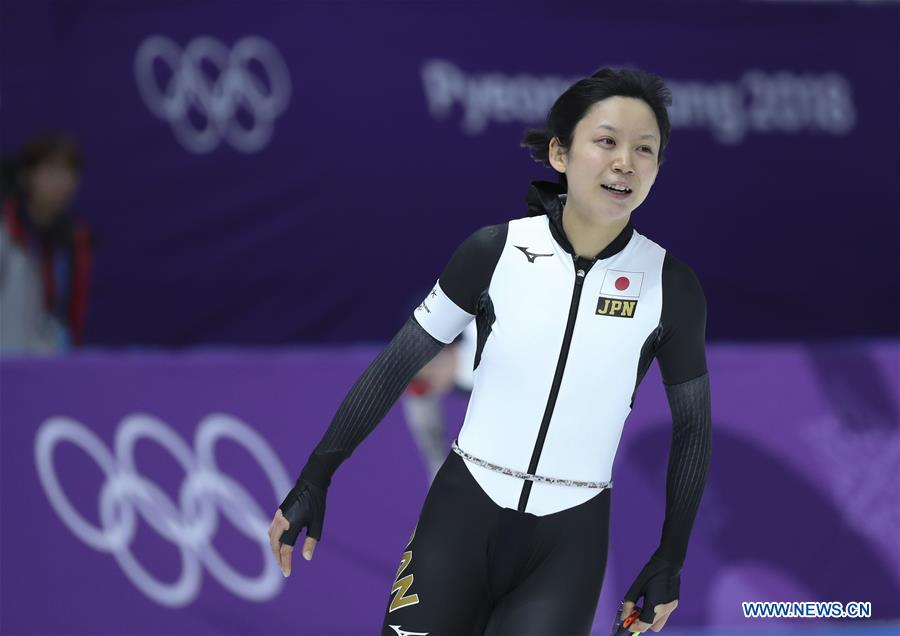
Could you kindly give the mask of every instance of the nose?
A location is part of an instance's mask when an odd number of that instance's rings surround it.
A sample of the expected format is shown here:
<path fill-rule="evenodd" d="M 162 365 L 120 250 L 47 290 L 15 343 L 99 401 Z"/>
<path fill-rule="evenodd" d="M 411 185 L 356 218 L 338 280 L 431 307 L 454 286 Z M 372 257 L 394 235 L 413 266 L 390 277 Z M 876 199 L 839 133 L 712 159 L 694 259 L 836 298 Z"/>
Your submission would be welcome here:
<path fill-rule="evenodd" d="M 630 158 L 626 152 L 616 157 L 613 163 L 613 168 L 614 172 L 622 174 L 633 174 L 634 170 Z"/>

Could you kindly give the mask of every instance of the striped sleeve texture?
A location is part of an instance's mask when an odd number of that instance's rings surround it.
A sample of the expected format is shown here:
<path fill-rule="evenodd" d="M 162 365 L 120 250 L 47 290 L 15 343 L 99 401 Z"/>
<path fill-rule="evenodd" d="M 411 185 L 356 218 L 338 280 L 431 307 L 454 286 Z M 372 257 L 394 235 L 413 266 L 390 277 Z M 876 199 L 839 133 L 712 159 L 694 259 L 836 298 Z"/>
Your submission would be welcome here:
<path fill-rule="evenodd" d="M 666 510 L 660 546 L 653 555 L 680 569 L 685 559 L 690 534 L 698 510 L 708 475 L 711 453 L 711 403 L 709 377 L 707 372 L 701 376 L 678 384 L 665 386 L 666 393 L 673 419 L 673 432 L 667 472 Z"/>
<path fill-rule="evenodd" d="M 322 439 L 314 450 L 299 477 L 326 490 L 334 473 L 340 465 L 378 424 L 398 399 L 418 371 L 437 355 L 444 345 L 425 331 L 411 316 L 387 346 L 367 368 L 353 386 L 343 401 Z"/>

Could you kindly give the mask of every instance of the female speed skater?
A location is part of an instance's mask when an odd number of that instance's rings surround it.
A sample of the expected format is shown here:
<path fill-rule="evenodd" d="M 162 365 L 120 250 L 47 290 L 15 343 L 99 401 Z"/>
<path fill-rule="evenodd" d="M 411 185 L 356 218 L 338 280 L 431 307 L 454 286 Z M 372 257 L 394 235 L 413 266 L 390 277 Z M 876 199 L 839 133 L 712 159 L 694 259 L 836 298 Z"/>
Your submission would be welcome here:
<path fill-rule="evenodd" d="M 613 460 L 638 386 L 653 360 L 657 359 L 674 423 L 668 463 L 665 514 L 660 543 L 624 595 L 623 617 L 643 598 L 640 618 L 629 626 L 632 632 L 659 631 L 678 604 L 681 569 L 708 473 L 711 450 L 711 406 L 705 351 L 706 300 L 693 269 L 633 228 L 631 218 L 655 183 L 669 137 L 670 92 L 659 77 L 636 69 L 602 69 L 570 86 L 551 106 L 544 129 L 527 130 L 522 142 L 535 160 L 556 171 L 558 182 L 533 181 L 529 191 L 529 216 L 478 229 L 458 246 L 432 289 L 387 346 L 354 384 L 272 521 L 269 533 L 273 553 L 286 576 L 290 573 L 293 547 L 302 528 L 308 531 L 301 551 L 309 561 L 322 532 L 326 495 L 333 473 L 390 409 L 416 373 L 474 320 L 477 332 L 472 392 L 462 429 L 431 486 L 387 599 L 382 635 L 584 635 L 590 632 L 606 565 Z"/>

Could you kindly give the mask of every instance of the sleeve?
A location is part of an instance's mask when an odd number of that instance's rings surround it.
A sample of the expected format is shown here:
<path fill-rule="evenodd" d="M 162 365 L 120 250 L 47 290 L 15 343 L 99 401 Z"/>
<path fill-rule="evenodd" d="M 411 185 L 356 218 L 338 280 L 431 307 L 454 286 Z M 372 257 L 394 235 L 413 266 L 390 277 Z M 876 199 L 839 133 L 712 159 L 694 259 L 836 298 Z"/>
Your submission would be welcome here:
<path fill-rule="evenodd" d="M 687 265 L 667 255 L 663 270 L 663 332 L 661 345 L 657 355 L 673 420 L 672 441 L 667 470 L 666 510 L 660 545 L 654 556 L 679 570 L 684 562 L 690 535 L 706 483 L 711 455 L 711 409 L 710 388 L 705 353 L 706 302 L 697 277 Z"/>
<path fill-rule="evenodd" d="M 92 238 L 88 227 L 83 224 L 79 224 L 74 228 L 71 259 L 72 265 L 71 294 L 68 319 L 74 346 L 80 346 L 84 343 L 85 327 L 90 286 L 90 278 L 92 266 Z"/>
<path fill-rule="evenodd" d="M 661 321 L 662 330 L 656 356 L 665 385 L 677 384 L 700 376 L 707 372 L 705 352 L 705 338 L 707 305 L 700 283 L 692 269 L 684 263 L 667 253 L 664 260 L 662 273 L 663 303 Z"/>
<path fill-rule="evenodd" d="M 398 399 L 418 371 L 458 335 L 474 317 L 481 292 L 487 287 L 505 243 L 506 224 L 482 228 L 471 235 L 457 248 L 433 289 L 387 346 L 366 369 L 345 398 L 321 440 L 310 456 L 300 476 L 320 488 L 327 489 L 334 473 L 340 465 L 378 424 Z"/>
<path fill-rule="evenodd" d="M 445 344 L 452 342 L 474 318 L 477 313 L 479 300 L 483 292 L 488 288 L 506 241 L 508 224 L 483 227 L 472 234 L 457 248 L 431 291 L 413 313 L 415 319 L 431 336 Z"/>
<path fill-rule="evenodd" d="M 323 490 L 328 488 L 334 473 L 340 465 L 380 422 L 400 396 L 417 372 L 443 348 L 444 344 L 431 336 L 411 316 L 388 345 L 367 368 L 349 391 L 321 440 L 310 456 L 300 476 Z"/>
<path fill-rule="evenodd" d="M 679 384 L 666 386 L 666 393 L 673 419 L 672 440 L 668 463 L 666 484 L 666 508 L 660 545 L 654 555 L 679 570 L 684 563 L 691 531 L 697 514 L 707 479 L 711 455 L 711 410 L 710 389 L 708 372 L 699 377 Z"/>

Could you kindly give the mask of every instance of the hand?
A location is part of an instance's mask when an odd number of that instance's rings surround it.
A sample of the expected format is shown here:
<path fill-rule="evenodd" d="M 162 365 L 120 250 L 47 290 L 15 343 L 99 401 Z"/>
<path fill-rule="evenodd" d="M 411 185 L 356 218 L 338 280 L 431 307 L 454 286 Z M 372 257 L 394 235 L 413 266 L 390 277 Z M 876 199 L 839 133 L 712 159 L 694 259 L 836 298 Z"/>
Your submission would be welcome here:
<path fill-rule="evenodd" d="M 284 576 L 288 577 L 291 572 L 291 562 L 295 542 L 301 530 L 307 527 L 307 535 L 302 548 L 303 557 L 307 560 L 311 560 L 322 532 L 325 509 L 325 491 L 300 478 L 276 511 L 268 532 L 272 552 Z"/>
<path fill-rule="evenodd" d="M 628 628 L 633 632 L 644 632 L 648 629 L 657 632 L 661 630 L 670 615 L 677 606 L 680 593 L 680 567 L 677 567 L 654 555 L 641 571 L 625 595 L 622 611 L 625 617 L 633 611 L 636 602 L 639 598 L 644 597 L 643 607 L 639 618 Z"/>
<path fill-rule="evenodd" d="M 652 623 L 648 623 L 644 622 L 639 619 L 634 621 L 628 628 L 629 632 L 644 632 L 650 629 L 655 632 L 659 632 L 665 624 L 669 616 L 679 604 L 677 599 L 669 603 L 654 606 L 654 611 L 655 615 Z M 624 620 L 634 609 L 635 603 L 631 601 L 625 601 L 619 619 Z"/>
<path fill-rule="evenodd" d="M 289 528 L 290 524 L 279 509 L 277 509 L 272 522 L 268 531 L 272 552 L 285 578 L 291 575 L 291 563 L 294 546 L 286 543 L 281 543 L 280 538 Z M 317 544 L 317 540 L 307 536 L 304 542 L 302 554 L 306 560 L 311 560 Z"/>

